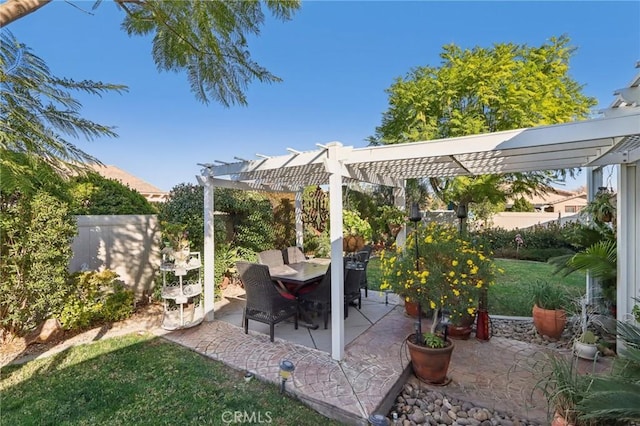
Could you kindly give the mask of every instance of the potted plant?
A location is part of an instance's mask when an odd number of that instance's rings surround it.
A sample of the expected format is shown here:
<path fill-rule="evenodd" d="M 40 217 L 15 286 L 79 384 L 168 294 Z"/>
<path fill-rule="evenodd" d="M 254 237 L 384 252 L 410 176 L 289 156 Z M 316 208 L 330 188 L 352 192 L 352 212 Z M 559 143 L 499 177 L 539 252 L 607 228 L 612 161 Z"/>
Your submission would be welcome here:
<path fill-rule="evenodd" d="M 539 334 L 547 336 L 554 339 L 558 339 L 561 335 L 566 324 L 567 320 L 565 308 L 567 304 L 567 295 L 563 288 L 543 280 L 538 280 L 532 287 L 533 311 L 533 320 L 535 327 Z"/>
<path fill-rule="evenodd" d="M 403 226 L 407 223 L 408 218 L 405 212 L 396 206 L 384 205 L 378 207 L 378 212 L 379 222 L 382 226 L 380 227 L 387 227 L 393 238 L 395 238 Z"/>
<path fill-rule="evenodd" d="M 440 322 L 442 310 L 447 310 L 451 318 L 476 314 L 480 290 L 492 284 L 497 270 L 494 263 L 481 249 L 459 235 L 457 228 L 447 225 L 431 223 L 418 225 L 416 230 L 409 235 L 403 248 L 394 245 L 380 253 L 381 275 L 381 290 L 389 289 L 398 294 L 418 303 L 422 310 L 429 309 L 434 312 L 430 332 L 423 334 L 419 332 L 408 337 L 407 342 L 414 371 L 419 378 L 428 382 L 441 384 L 446 381 L 446 372 L 454 343 L 445 338 Z M 431 373 L 434 368 L 423 364 L 425 358 L 429 358 L 425 363 L 440 367 L 439 371 Z M 437 354 L 442 356 L 446 359 L 435 361 L 430 359 Z M 420 358 L 415 354 L 421 352 Z"/>
<path fill-rule="evenodd" d="M 592 360 L 596 359 L 598 351 L 597 343 L 598 337 L 590 330 L 586 330 L 575 340 L 573 348 L 574 352 L 578 357 L 583 359 Z"/>
<path fill-rule="evenodd" d="M 613 222 L 616 212 L 616 208 L 612 201 L 613 197 L 615 195 L 611 189 L 604 187 L 600 187 L 594 197 L 581 211 L 582 214 L 588 214 L 595 222 L 600 224 Z"/>
<path fill-rule="evenodd" d="M 366 242 L 371 240 L 372 234 L 372 227 L 366 219 L 362 219 L 357 211 L 349 210 L 343 210 L 343 251 L 353 253 L 361 250 L 364 246 Z"/>
<path fill-rule="evenodd" d="M 590 376 L 579 374 L 573 359 L 569 359 L 559 355 L 549 355 L 538 364 L 541 371 L 535 373 L 541 378 L 536 384 L 535 388 L 540 390 L 547 399 L 551 426 L 595 426 L 598 422 L 584 421 L 580 420 L 582 413 L 578 407 L 587 393 L 590 385 Z"/>

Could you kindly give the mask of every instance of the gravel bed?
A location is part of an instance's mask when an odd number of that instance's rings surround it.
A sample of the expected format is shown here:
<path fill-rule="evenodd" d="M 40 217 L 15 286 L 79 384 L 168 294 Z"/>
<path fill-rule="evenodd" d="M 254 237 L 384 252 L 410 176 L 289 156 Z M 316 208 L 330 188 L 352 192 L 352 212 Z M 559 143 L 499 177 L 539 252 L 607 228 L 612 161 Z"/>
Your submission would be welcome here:
<path fill-rule="evenodd" d="M 524 418 L 477 406 L 469 402 L 460 400 L 446 395 L 446 392 L 434 391 L 428 388 L 417 387 L 407 382 L 387 416 L 392 425 L 406 426 L 421 425 L 443 425 L 500 426 L 537 426 L 540 424 Z M 508 319 L 491 317 L 490 328 L 492 337 L 501 337 L 545 346 L 550 349 L 570 349 L 577 325 L 574 321 L 570 321 L 559 340 L 553 340 L 537 334 L 532 319 Z"/>
<path fill-rule="evenodd" d="M 401 393 L 397 398 L 389 416 L 390 424 L 401 426 L 424 425 L 439 425 L 502 426 L 539 426 L 539 423 L 485 408 L 476 406 L 471 403 L 448 396 L 444 393 L 414 386 L 406 383 Z"/>

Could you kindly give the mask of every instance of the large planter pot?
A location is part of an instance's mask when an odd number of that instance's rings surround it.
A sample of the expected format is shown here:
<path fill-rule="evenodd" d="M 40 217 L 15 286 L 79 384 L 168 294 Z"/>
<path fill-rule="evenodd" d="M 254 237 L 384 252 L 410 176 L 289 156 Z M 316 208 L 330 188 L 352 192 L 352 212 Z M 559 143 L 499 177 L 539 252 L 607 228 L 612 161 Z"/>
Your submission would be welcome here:
<path fill-rule="evenodd" d="M 567 320 L 565 310 L 551 310 L 543 309 L 534 304 L 533 313 L 533 322 L 539 334 L 547 336 L 554 339 L 558 339 L 561 335 L 563 331 Z"/>
<path fill-rule="evenodd" d="M 407 339 L 407 344 L 414 373 L 418 378 L 432 384 L 444 384 L 447 380 L 447 373 L 454 345 L 451 341 L 447 341 L 448 346 L 444 348 L 431 348 L 415 344 L 415 334 L 410 334 Z"/>

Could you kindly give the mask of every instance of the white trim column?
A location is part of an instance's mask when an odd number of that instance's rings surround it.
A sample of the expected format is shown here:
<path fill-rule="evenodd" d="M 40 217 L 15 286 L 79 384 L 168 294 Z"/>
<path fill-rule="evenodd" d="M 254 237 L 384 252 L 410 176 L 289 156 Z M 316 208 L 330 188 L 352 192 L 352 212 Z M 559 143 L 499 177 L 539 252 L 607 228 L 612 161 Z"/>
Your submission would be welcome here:
<path fill-rule="evenodd" d="M 595 199 L 595 196 L 601 186 L 603 186 L 603 169 L 601 165 L 600 167 L 591 167 L 587 168 L 586 182 L 587 184 L 587 201 L 590 202 Z M 591 277 L 589 272 L 587 269 L 586 276 L 586 295 L 588 304 L 592 304 L 601 294 L 601 290 L 595 279 Z"/>
<path fill-rule="evenodd" d="M 302 187 L 295 192 L 295 216 L 296 238 L 296 245 L 304 250 L 304 240 L 303 233 L 304 225 L 302 216 L 303 202 L 303 194 L 304 188 Z"/>
<path fill-rule="evenodd" d="M 630 164 L 620 164 L 618 172 L 617 219 L 617 319 L 621 321 L 628 320 L 634 303 L 633 297 L 640 297 L 640 238 L 640 161 Z"/>
<path fill-rule="evenodd" d="M 331 264 L 331 355 L 333 359 L 340 361 L 344 356 L 345 337 L 344 318 L 344 276 L 343 253 L 343 216 L 342 193 L 342 165 L 339 160 L 339 149 L 343 146 L 339 143 L 334 142 L 327 145 L 327 151 L 328 157 L 325 162 L 325 167 L 329 174 L 329 199 L 330 221 Z"/>
<path fill-rule="evenodd" d="M 204 254 L 203 258 L 204 268 L 204 280 L 203 284 L 204 302 L 204 317 L 205 321 L 214 321 L 214 315 L 215 274 L 214 265 L 215 261 L 214 228 L 214 194 L 215 188 L 211 177 L 207 177 L 197 176 L 198 183 L 204 187 Z"/>
<path fill-rule="evenodd" d="M 406 191 L 405 189 L 406 181 L 402 180 L 402 187 L 393 187 L 394 206 L 406 212 L 407 211 L 406 204 Z M 406 222 L 398 233 L 396 237 L 396 243 L 398 247 L 403 247 L 406 241 L 407 231 L 407 225 Z"/>

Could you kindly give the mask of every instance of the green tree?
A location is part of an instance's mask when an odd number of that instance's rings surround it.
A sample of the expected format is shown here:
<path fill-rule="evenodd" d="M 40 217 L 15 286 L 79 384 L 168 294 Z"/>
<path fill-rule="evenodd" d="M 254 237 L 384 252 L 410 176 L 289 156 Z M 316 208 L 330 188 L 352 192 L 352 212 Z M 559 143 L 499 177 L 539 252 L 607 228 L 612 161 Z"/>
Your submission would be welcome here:
<path fill-rule="evenodd" d="M 263 7 L 279 20 L 289 20 L 302 3 L 298 0 L 223 1 L 182 0 L 178 1 L 156 0 L 114 0 L 125 15 L 121 26 L 129 35 L 152 36 L 152 53 L 154 61 L 159 71 L 185 71 L 192 91 L 198 100 L 207 103 L 212 99 L 227 107 L 233 104 L 247 105 L 247 101 L 244 93 L 249 83 L 255 79 L 264 83 L 279 82 L 279 78 L 252 60 L 248 48 L 247 36 L 258 35 L 265 18 Z M 0 28 L 48 4 L 51 0 L 8 0 L 0 4 Z M 103 1 L 97 0 L 94 4 L 94 9 Z"/>
<path fill-rule="evenodd" d="M 534 212 L 535 210 L 534 206 L 527 200 L 523 197 L 519 197 L 514 200 L 513 205 L 511 211 L 516 212 Z"/>
<path fill-rule="evenodd" d="M 71 213 L 75 215 L 119 215 L 142 214 L 157 214 L 156 208 L 150 203 L 138 192 L 113 179 L 108 179 L 95 172 L 90 172 L 85 175 L 73 178 L 70 183 Z"/>
<path fill-rule="evenodd" d="M 66 174 L 71 169 L 80 169 L 79 163 L 96 162 L 98 160 L 78 148 L 67 139 L 81 137 L 91 140 L 103 136 L 112 137 L 116 136 L 111 127 L 98 124 L 79 116 L 81 104 L 71 96 L 72 91 L 80 91 L 98 95 L 111 91 L 120 92 L 127 90 L 125 86 L 109 84 L 87 80 L 78 82 L 53 76 L 44 62 L 32 53 L 30 49 L 16 40 L 10 32 L 5 30 L 0 35 L 0 167 L 3 171 L 3 178 L 8 180 L 5 186 L 19 187 L 24 190 L 25 186 L 33 185 L 32 179 L 36 178 L 36 171 L 31 168 L 38 161 L 26 158 L 22 154 L 42 160 L 60 174 Z"/>
<path fill-rule="evenodd" d="M 568 37 L 562 36 L 537 47 L 508 43 L 495 45 L 491 48 L 462 49 L 454 45 L 443 46 L 440 67 L 424 66 L 413 69 L 403 78 L 398 78 L 387 91 L 390 105 L 370 142 L 375 145 L 422 141 L 559 123 L 586 118 L 597 100 L 581 94 L 582 87 L 568 75 L 569 61 L 575 49 L 570 46 Z M 454 178 L 429 178 L 430 187 L 443 201 L 464 204 L 486 201 L 493 203 L 504 202 L 507 196 L 543 192 L 553 183 L 566 178 L 567 171 L 559 170 Z"/>

